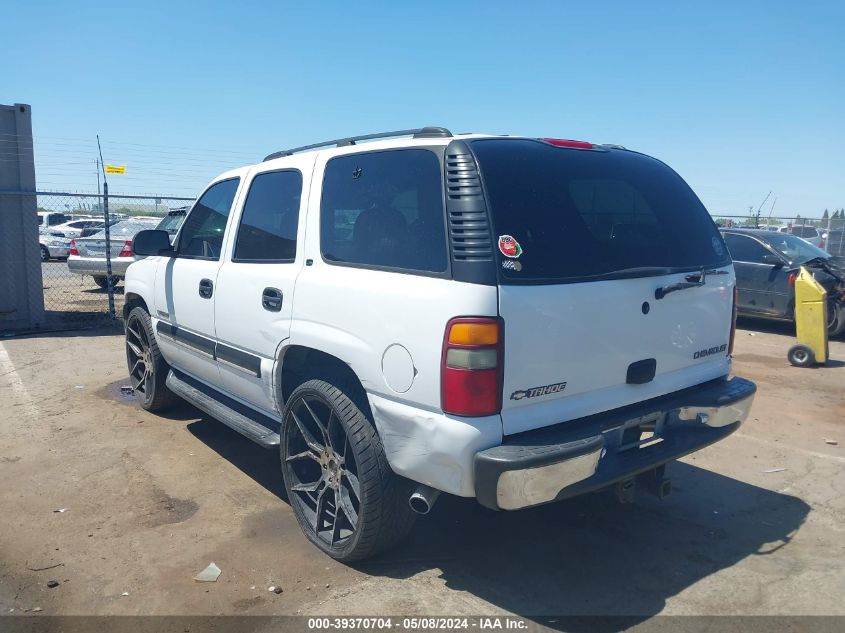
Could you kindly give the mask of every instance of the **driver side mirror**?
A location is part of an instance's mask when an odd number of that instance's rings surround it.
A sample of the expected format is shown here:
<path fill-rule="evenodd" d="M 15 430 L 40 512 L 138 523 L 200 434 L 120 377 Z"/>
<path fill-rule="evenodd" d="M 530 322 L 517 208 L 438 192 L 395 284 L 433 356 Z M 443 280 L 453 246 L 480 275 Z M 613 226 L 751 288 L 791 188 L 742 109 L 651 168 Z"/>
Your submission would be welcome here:
<path fill-rule="evenodd" d="M 133 240 L 133 250 L 137 256 L 157 256 L 161 255 L 168 256 L 173 256 L 173 252 L 168 232 L 163 230 L 143 230 L 136 234 Z"/>
<path fill-rule="evenodd" d="M 777 267 L 783 267 L 784 263 L 782 259 L 772 254 L 763 255 L 761 263 Z"/>

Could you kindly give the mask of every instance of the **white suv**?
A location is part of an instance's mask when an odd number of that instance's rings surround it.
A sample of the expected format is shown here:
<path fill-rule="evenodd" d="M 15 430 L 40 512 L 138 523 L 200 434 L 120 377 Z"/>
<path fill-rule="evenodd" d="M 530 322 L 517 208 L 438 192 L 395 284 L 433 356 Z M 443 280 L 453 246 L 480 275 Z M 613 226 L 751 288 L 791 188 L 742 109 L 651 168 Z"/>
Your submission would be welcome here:
<path fill-rule="evenodd" d="M 191 209 L 172 247 L 166 231 L 143 231 L 134 238 L 134 253 L 149 256 L 129 266 L 125 283 L 126 349 L 132 383 L 143 407 L 154 411 L 179 396 L 263 446 L 280 450 L 282 473 L 293 511 L 308 538 L 328 555 L 345 561 L 368 557 L 405 536 L 416 512 L 427 513 L 440 492 L 475 498 L 490 509 L 515 510 L 609 487 L 627 502 L 638 484 L 661 495 L 669 493 L 664 464 L 728 436 L 747 418 L 756 386 L 740 377 L 729 379 L 735 305 L 735 272 L 721 236 L 697 197 L 677 174 L 656 159 L 618 147 L 565 140 L 453 134 L 441 127 L 337 140 L 279 152 L 257 164 L 227 172 L 213 181 Z"/>

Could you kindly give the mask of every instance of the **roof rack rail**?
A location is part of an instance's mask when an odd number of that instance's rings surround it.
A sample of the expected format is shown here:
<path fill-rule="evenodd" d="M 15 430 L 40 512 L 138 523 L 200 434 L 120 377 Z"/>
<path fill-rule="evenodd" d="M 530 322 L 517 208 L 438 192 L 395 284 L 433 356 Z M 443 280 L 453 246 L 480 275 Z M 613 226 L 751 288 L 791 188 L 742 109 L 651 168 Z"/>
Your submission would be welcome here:
<path fill-rule="evenodd" d="M 414 138 L 438 138 L 453 137 L 452 133 L 447 129 L 443 127 L 423 127 L 423 128 L 377 133 L 332 140 L 275 152 L 262 159 L 266 161 L 285 156 L 289 156 L 295 153 L 331 146 L 340 147 L 354 145 L 359 141 L 406 136 L 411 136 Z"/>

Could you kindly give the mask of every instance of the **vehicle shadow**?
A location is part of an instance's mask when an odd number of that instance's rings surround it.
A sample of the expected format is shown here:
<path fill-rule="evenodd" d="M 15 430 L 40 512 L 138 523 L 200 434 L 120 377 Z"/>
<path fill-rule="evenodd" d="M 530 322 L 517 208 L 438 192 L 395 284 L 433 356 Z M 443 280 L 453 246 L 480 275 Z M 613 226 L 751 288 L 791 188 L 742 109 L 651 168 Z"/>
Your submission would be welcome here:
<path fill-rule="evenodd" d="M 436 569 L 448 588 L 469 593 L 498 607 L 560 630 L 616 630 L 632 626 L 662 612 L 668 599 L 711 575 L 750 557 L 765 557 L 788 545 L 811 509 L 799 498 L 767 490 L 685 463 L 673 463 L 666 469 L 674 484 L 674 493 L 663 501 L 642 493 L 633 505 L 621 505 L 605 492 L 518 512 L 494 512 L 481 507 L 473 500 L 443 495 L 428 516 L 420 516 L 411 536 L 400 546 L 374 560 L 356 566 L 361 572 L 405 580 L 427 569 Z M 273 494 L 285 499 L 276 452 L 262 449 L 220 424 L 204 418 L 187 426 L 191 433 Z M 720 597 L 728 606 L 733 596 Z M 777 568 L 779 560 L 766 561 Z M 782 574 L 789 574 L 786 562 Z"/>
<path fill-rule="evenodd" d="M 796 332 L 794 323 L 788 322 L 764 319 L 746 316 L 740 316 L 736 319 L 738 328 L 751 331 L 767 333 L 795 338 Z M 845 340 L 845 333 L 835 336 L 829 338 L 833 341 L 840 341 Z"/>

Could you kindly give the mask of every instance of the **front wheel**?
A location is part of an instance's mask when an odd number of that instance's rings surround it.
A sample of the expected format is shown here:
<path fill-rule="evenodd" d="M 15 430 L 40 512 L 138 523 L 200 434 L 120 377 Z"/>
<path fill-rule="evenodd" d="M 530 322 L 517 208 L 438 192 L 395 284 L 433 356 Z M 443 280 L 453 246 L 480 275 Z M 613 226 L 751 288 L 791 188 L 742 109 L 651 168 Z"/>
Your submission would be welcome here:
<path fill-rule="evenodd" d="M 280 446 L 282 467 L 286 491 L 298 523 L 308 539 L 326 554 L 340 561 L 349 562 L 368 558 L 398 542 L 411 530 L 415 516 L 408 506 L 410 482 L 392 473 L 373 423 L 356 402 L 351 388 L 338 387 L 324 380 L 309 380 L 293 391 L 285 407 Z"/>
<path fill-rule="evenodd" d="M 161 354 L 153 334 L 150 316 L 143 307 L 135 307 L 130 311 L 125 323 L 125 341 L 130 383 L 142 408 L 149 411 L 161 410 L 173 403 L 176 397 L 165 385 L 169 366 Z"/>

